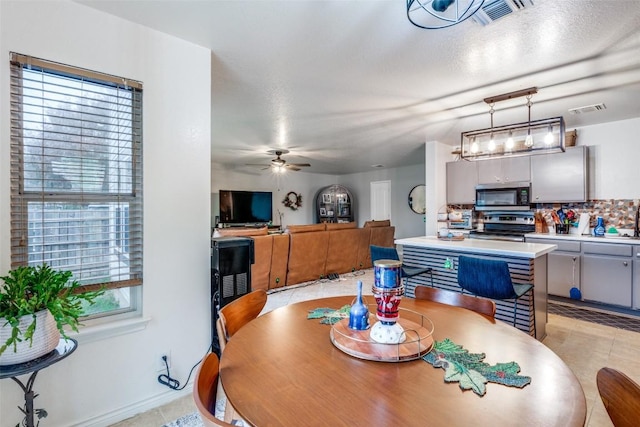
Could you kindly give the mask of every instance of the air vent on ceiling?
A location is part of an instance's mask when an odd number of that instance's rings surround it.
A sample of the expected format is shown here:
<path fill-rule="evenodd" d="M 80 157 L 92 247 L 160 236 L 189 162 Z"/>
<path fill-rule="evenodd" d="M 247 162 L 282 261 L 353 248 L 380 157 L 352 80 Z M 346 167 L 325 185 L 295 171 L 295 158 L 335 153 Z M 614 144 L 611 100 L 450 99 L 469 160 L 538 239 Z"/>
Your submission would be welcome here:
<path fill-rule="evenodd" d="M 580 107 L 574 108 L 568 110 L 570 114 L 580 114 L 597 111 L 601 111 L 606 109 L 606 105 L 604 103 L 601 103 L 597 104 Z"/>
<path fill-rule="evenodd" d="M 494 21 L 510 14 L 531 6 L 533 6 L 533 0 L 488 0 L 471 18 L 472 20 L 481 25 L 485 26 Z"/>

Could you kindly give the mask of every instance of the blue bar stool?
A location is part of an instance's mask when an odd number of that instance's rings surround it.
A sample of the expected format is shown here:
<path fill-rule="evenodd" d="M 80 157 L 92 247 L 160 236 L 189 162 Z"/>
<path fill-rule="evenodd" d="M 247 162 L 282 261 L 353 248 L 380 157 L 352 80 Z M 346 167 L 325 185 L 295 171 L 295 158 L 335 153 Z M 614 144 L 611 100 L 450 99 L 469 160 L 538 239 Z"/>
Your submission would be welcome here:
<path fill-rule="evenodd" d="M 517 300 L 524 295 L 531 291 L 531 297 L 534 304 L 534 333 L 535 331 L 535 301 L 533 297 L 533 284 L 513 284 L 508 265 L 506 261 L 485 259 L 481 258 L 466 256 L 459 256 L 457 277 L 458 283 L 462 290 L 475 295 L 496 300 L 514 300 L 513 323 L 514 328 L 516 324 Z"/>
<path fill-rule="evenodd" d="M 393 247 L 384 247 L 371 245 L 370 250 L 372 262 L 383 259 L 400 261 L 400 259 L 397 250 Z M 430 268 L 414 266 L 408 266 L 403 263 L 401 269 L 401 276 L 405 281 L 405 287 L 407 279 L 422 274 L 430 274 L 431 287 L 433 287 L 433 270 Z"/>

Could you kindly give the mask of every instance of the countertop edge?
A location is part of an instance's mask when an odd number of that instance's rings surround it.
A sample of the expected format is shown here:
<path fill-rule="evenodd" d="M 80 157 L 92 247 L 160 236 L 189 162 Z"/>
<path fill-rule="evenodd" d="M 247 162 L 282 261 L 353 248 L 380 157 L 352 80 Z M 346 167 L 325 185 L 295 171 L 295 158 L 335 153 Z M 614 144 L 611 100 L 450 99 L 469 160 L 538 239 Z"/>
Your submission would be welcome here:
<path fill-rule="evenodd" d="M 511 242 L 494 240 L 472 239 L 467 239 L 460 241 L 452 241 L 439 239 L 434 236 L 419 236 L 415 237 L 397 239 L 393 242 L 398 245 L 450 250 L 470 253 L 499 255 L 526 258 L 537 258 L 547 254 L 558 248 L 557 245 L 521 242 Z"/>
<path fill-rule="evenodd" d="M 597 237 L 588 235 L 568 234 L 564 235 L 560 234 L 536 233 L 530 233 L 525 235 L 525 238 L 532 238 L 554 240 L 562 241 L 591 242 L 614 244 L 619 244 L 640 245 L 640 240 L 627 237 Z"/>

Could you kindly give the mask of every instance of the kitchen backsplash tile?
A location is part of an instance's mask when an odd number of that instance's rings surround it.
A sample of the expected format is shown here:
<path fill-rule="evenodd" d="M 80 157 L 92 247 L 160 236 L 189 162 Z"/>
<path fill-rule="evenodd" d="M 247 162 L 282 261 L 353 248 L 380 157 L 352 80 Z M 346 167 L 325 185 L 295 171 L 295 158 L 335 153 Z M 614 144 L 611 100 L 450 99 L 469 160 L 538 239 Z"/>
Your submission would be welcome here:
<path fill-rule="evenodd" d="M 551 211 L 556 211 L 562 206 L 563 210 L 572 210 L 576 213 L 576 217 L 579 217 L 581 213 L 588 212 L 591 216 L 590 227 L 594 227 L 596 222 L 596 218 L 600 216 L 604 221 L 606 230 L 612 226 L 618 229 L 633 229 L 637 210 L 640 205 L 640 199 L 608 199 L 606 200 L 592 200 L 582 203 L 550 204 L 536 204 L 536 211 L 542 212 L 546 220 L 549 225 L 553 224 L 551 217 Z"/>

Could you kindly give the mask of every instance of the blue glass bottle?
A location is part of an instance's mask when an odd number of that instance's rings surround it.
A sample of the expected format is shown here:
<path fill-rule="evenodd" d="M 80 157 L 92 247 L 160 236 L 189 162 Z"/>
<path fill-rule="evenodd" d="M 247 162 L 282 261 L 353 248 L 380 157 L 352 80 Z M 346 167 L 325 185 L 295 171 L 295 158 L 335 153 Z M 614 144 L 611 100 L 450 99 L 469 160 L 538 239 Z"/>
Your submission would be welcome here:
<path fill-rule="evenodd" d="M 603 237 L 605 233 L 605 229 L 603 220 L 602 216 L 597 218 L 597 223 L 593 231 L 593 235 L 596 237 Z"/>
<path fill-rule="evenodd" d="M 364 303 L 362 295 L 362 281 L 357 281 L 357 295 L 355 300 L 350 309 L 349 318 L 349 328 L 356 330 L 366 330 L 369 326 L 369 312 L 367 307 Z"/>

